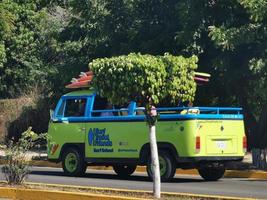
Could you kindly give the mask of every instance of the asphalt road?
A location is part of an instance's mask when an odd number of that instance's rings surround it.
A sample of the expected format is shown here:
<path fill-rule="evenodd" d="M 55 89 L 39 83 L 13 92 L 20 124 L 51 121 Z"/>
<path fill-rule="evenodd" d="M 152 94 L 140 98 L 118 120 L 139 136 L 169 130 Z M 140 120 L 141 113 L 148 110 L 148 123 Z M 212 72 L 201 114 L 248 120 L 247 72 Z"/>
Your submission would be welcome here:
<path fill-rule="evenodd" d="M 260 180 L 241 178 L 225 178 L 215 182 L 205 182 L 198 176 L 193 176 L 178 175 L 170 182 L 162 183 L 162 191 L 169 192 L 175 192 L 199 194 L 218 195 L 237 197 L 246 197 L 263 199 L 267 199 L 267 180 Z M 90 186 L 99 187 L 114 188 L 152 191 L 152 183 L 148 179 L 146 173 L 137 172 L 127 179 L 118 178 L 113 171 L 107 170 L 96 170 L 88 169 L 85 177 L 70 177 L 64 176 L 63 171 L 57 168 L 41 167 L 33 167 L 31 173 L 28 178 L 28 182 L 48 183 L 57 184 L 73 185 L 82 186 Z M 0 179 L 4 181 L 4 176 L 0 172 Z"/>

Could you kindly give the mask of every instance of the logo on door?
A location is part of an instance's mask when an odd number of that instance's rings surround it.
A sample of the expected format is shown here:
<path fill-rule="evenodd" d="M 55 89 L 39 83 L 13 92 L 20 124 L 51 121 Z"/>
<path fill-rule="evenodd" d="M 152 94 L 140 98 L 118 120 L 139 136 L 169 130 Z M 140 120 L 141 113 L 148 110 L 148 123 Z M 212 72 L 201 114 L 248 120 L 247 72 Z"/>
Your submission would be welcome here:
<path fill-rule="evenodd" d="M 90 128 L 89 132 L 88 133 L 88 142 L 90 146 L 112 146 L 112 141 L 110 139 L 109 134 L 106 134 L 106 128 L 102 129 L 96 128 Z"/>

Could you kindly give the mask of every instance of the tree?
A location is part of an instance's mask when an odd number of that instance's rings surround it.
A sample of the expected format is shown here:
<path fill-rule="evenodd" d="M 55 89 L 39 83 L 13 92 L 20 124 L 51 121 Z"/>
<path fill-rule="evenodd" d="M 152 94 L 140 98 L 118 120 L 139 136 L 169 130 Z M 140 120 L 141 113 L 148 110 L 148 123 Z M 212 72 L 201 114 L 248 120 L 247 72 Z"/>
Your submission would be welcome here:
<path fill-rule="evenodd" d="M 249 141 L 250 148 L 257 146 L 258 141 L 255 140 L 255 134 L 254 128 L 257 124 L 257 118 L 260 114 L 261 108 L 264 104 L 264 99 L 266 99 L 266 79 L 263 75 L 266 71 L 265 63 L 266 59 L 266 55 L 265 51 L 266 47 L 266 35 L 265 30 L 266 22 L 264 19 L 265 12 L 261 12 L 261 10 L 265 10 L 266 4 L 261 1 L 252 1 L 240 0 L 235 3 L 238 8 L 236 11 L 236 15 L 241 13 L 243 16 L 242 21 L 240 17 L 235 20 L 227 20 L 228 23 L 212 26 L 210 28 L 210 36 L 216 47 L 222 51 L 221 55 L 225 54 L 221 59 L 225 66 L 224 77 L 229 77 L 229 82 L 235 95 L 236 100 L 244 109 L 244 114 L 246 125 L 246 131 Z"/>
<path fill-rule="evenodd" d="M 138 0 L 134 1 L 128 0 L 99 0 L 95 1 L 87 0 L 88 1 L 67 1 L 65 8 L 71 12 L 71 23 L 66 29 L 66 34 L 71 41 L 81 41 L 84 50 L 80 52 L 87 61 L 97 57 L 107 57 L 125 54 L 132 52 L 137 52 L 153 54 L 153 55 L 162 54 L 165 52 L 169 52 L 175 54 L 179 53 L 181 48 L 175 41 L 175 36 L 177 31 L 181 30 L 181 24 L 176 6 L 178 1 L 172 0 L 157 0 L 153 1 L 149 0 Z"/>
<path fill-rule="evenodd" d="M 14 16 L 9 12 L 5 9 L 5 2 L 0 2 L 0 68 L 2 68 L 4 64 L 7 60 L 6 61 L 6 56 L 4 40 L 11 32 L 14 26 L 13 27 L 13 22 Z"/>
<path fill-rule="evenodd" d="M 50 71 L 43 62 L 40 55 L 42 50 L 40 35 L 40 29 L 42 26 L 44 21 L 47 17 L 45 10 L 41 10 L 37 8 L 37 3 L 34 1 L 17 1 L 13 0 L 11 1 L 3 0 L 0 4 L 0 45 L 0 73 L 1 77 L 0 82 L 0 92 L 1 98 L 12 97 L 17 97 L 26 90 L 33 84 L 37 84 L 37 80 L 42 85 L 45 81 L 45 77 Z"/>
<path fill-rule="evenodd" d="M 61 34 L 65 27 L 69 25 L 68 14 L 65 10 L 48 5 L 43 1 L 29 1 L 3 0 L 0 4 L 0 86 L 0 94 L 1 98 L 17 97 L 29 91 L 32 87 L 40 86 L 41 89 L 48 93 L 60 91 L 64 88 L 64 82 L 71 77 L 70 70 L 75 63 L 77 67 L 79 58 L 75 59 L 80 48 L 80 44 L 78 44 L 74 41 L 66 41 Z M 73 68 L 72 70 L 76 73 L 81 70 Z"/>
<path fill-rule="evenodd" d="M 196 85 L 193 79 L 194 71 L 197 67 L 197 57 L 193 56 L 189 58 L 185 58 L 181 56 L 174 56 L 167 54 L 163 56 L 157 56 L 136 54 L 132 53 L 127 56 L 123 56 L 98 59 L 93 60 L 89 65 L 89 69 L 94 72 L 93 86 L 100 95 L 108 98 L 108 100 L 114 104 L 125 104 L 132 100 L 143 103 L 145 106 L 145 112 L 146 118 L 149 128 L 151 154 L 154 184 L 153 190 L 155 198 L 160 198 L 160 177 L 158 155 L 155 130 L 155 125 L 158 117 L 154 111 L 156 105 L 166 98 L 177 105 L 178 101 L 193 101 L 196 89 Z"/>
<path fill-rule="evenodd" d="M 214 77 L 210 84 L 205 88 L 199 90 L 198 97 L 198 103 L 209 105 L 215 104 L 228 105 L 237 105 L 242 107 L 244 112 L 245 129 L 248 140 L 249 149 L 256 148 L 265 148 L 267 144 L 263 144 L 262 139 L 264 126 L 262 126 L 262 121 L 266 109 L 265 105 L 267 97 L 266 86 L 267 81 L 266 76 L 267 64 L 266 66 L 267 56 L 266 52 L 267 44 L 266 42 L 267 36 L 265 28 L 267 24 L 267 14 L 266 10 L 267 6 L 266 1 L 262 0 L 258 1 L 250 0 L 222 1 L 218 0 L 202 1 L 180 1 L 178 7 L 181 11 L 179 13 L 183 22 L 184 29 L 177 33 L 177 40 L 182 44 L 187 52 L 196 53 L 200 59 L 201 66 L 205 66 L 201 70 L 210 72 Z M 201 90 L 208 90 L 211 95 L 205 96 L 200 94 Z M 262 152 L 260 149 L 256 152 Z M 255 157 L 264 157 L 260 155 Z"/>
<path fill-rule="evenodd" d="M 83 0 L 79 1 L 67 0 L 63 1 L 23 0 L 1 0 L 0 6 L 0 98 L 6 98 L 18 96 L 37 82 L 44 87 L 47 93 L 57 95 L 62 94 L 65 83 L 76 74 L 85 69 L 88 63 L 94 59 L 128 54 L 130 52 L 139 52 L 143 54 L 162 55 L 165 51 L 175 55 L 189 56 L 194 54 L 199 57 L 200 70 L 212 74 L 212 79 L 207 86 L 198 88 L 195 103 L 199 105 L 212 106 L 241 106 L 244 111 L 244 118 L 249 148 L 258 147 L 260 142 L 255 135 L 254 128 L 257 124 L 262 108 L 267 99 L 267 81 L 266 77 L 267 69 L 266 38 L 267 15 L 266 0 L 181 0 L 177 1 L 173 0 Z"/>
<path fill-rule="evenodd" d="M 253 148 L 255 141 L 254 130 L 263 105 L 267 98 L 266 93 L 266 78 L 264 74 L 266 73 L 266 41 L 266 35 L 265 31 L 266 23 L 266 1 L 253 1 L 245 0 L 227 1 L 213 0 L 207 1 L 203 0 L 197 1 L 191 1 L 183 0 L 178 3 L 177 8 L 179 11 L 179 18 L 182 23 L 182 30 L 177 32 L 176 39 L 185 53 L 194 54 L 198 55 L 202 67 L 200 71 L 206 71 L 212 74 L 212 80 L 207 86 L 199 89 L 197 95 L 197 103 L 207 105 L 241 106 L 244 111 L 245 126 L 249 144 L 249 148 Z"/>

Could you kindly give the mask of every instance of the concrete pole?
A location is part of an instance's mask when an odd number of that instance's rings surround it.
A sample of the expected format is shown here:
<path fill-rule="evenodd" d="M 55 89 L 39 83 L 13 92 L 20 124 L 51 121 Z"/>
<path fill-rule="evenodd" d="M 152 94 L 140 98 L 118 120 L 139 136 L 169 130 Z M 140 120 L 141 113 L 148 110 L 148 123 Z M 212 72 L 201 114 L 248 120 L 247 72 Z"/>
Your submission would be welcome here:
<path fill-rule="evenodd" d="M 161 196 L 161 189 L 160 172 L 159 164 L 158 153 L 156 135 L 156 126 L 154 125 L 150 125 L 149 128 L 150 141 L 151 155 L 151 161 L 153 176 L 153 193 L 155 198 L 160 198 Z"/>

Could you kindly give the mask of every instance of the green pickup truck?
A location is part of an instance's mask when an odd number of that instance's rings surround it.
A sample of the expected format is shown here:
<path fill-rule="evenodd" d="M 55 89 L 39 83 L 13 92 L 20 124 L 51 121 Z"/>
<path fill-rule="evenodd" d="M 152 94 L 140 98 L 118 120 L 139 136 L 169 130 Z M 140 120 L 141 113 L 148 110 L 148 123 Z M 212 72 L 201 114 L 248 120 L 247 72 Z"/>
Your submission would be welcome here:
<path fill-rule="evenodd" d="M 132 102 L 122 107 L 114 107 L 108 108 L 106 104 L 106 100 L 97 96 L 95 92 L 91 90 L 82 90 L 69 93 L 61 97 L 51 118 L 48 133 L 48 157 L 51 162 L 62 162 L 62 166 L 65 174 L 72 176 L 79 176 L 85 173 L 87 166 L 112 166 L 115 172 L 120 176 L 128 176 L 132 174 L 138 165 L 147 166 L 148 177 L 152 178 L 152 174 L 150 164 L 150 152 L 148 128 L 145 122 L 144 108 L 137 106 L 136 102 Z M 161 178 L 162 181 L 168 181 L 173 177 L 177 168 L 188 169 L 198 168 L 199 173 L 205 180 L 212 181 L 220 179 L 223 175 L 225 171 L 225 163 L 232 161 L 242 161 L 246 148 L 246 138 L 244 132 L 243 117 L 241 108 L 197 107 L 161 107 L 156 109 L 160 116 L 156 128 L 157 142 L 158 146 Z"/>

